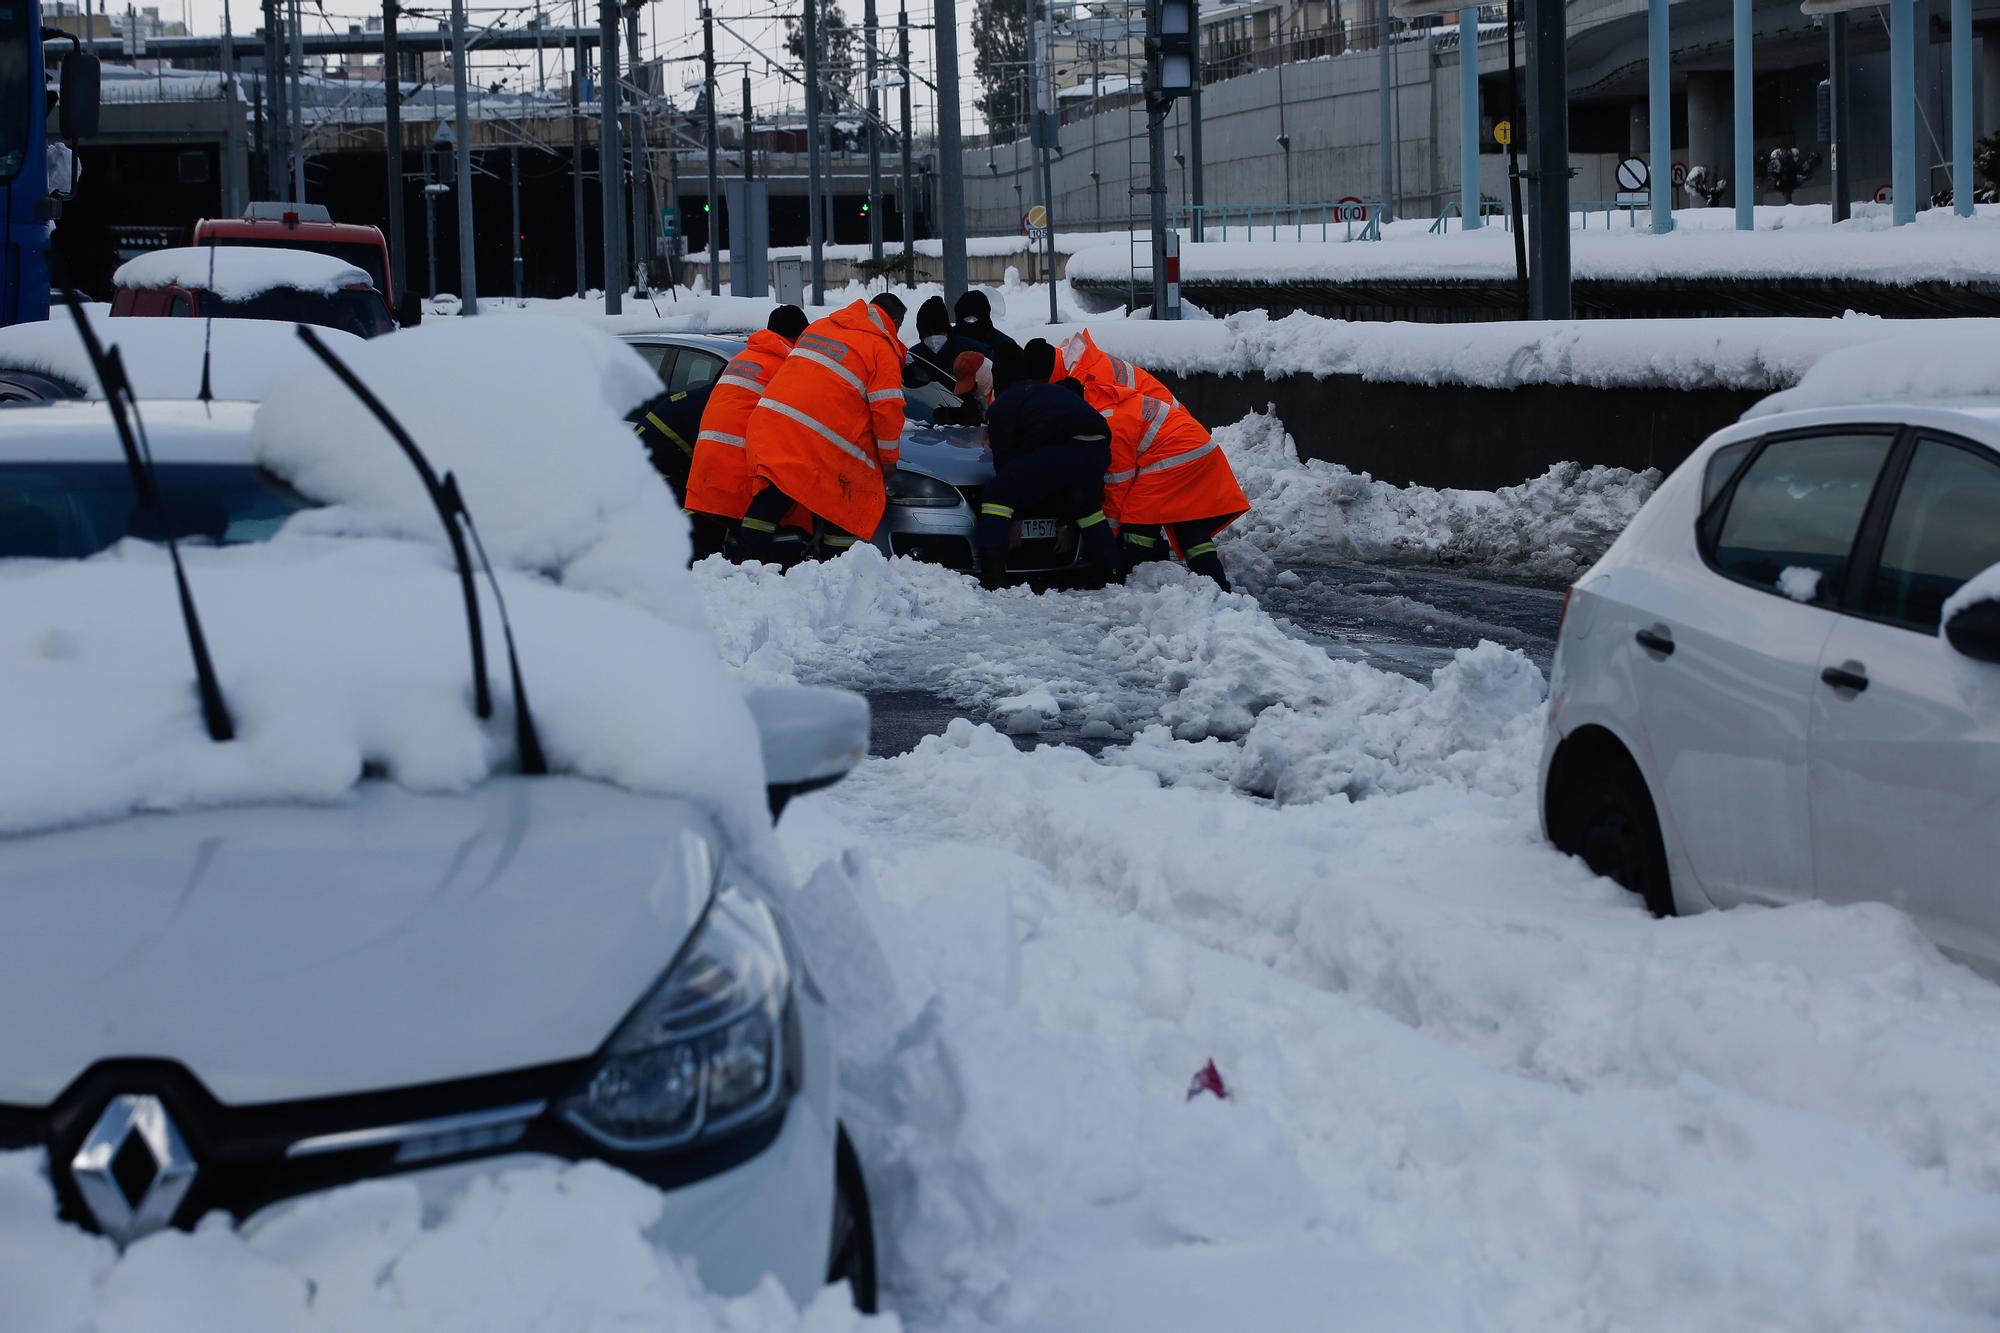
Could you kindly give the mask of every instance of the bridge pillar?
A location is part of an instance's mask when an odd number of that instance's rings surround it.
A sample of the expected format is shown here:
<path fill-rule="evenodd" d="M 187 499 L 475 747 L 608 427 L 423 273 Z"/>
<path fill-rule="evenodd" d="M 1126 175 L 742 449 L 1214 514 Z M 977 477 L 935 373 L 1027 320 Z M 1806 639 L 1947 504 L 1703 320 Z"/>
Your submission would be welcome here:
<path fill-rule="evenodd" d="M 1732 168 L 1726 148 L 1726 123 L 1729 104 L 1729 75 L 1717 72 L 1690 72 L 1687 77 L 1688 159 L 1690 168 L 1702 166 L 1711 180 L 1730 173 Z"/>

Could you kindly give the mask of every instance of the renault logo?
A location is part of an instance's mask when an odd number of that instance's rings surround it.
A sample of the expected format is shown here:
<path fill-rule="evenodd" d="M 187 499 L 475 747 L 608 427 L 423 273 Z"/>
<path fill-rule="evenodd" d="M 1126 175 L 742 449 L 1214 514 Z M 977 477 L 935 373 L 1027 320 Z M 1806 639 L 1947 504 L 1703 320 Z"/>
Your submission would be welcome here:
<path fill-rule="evenodd" d="M 193 1183 L 197 1165 L 158 1096 L 128 1094 L 112 1097 L 69 1164 L 81 1196 L 101 1231 L 121 1245 L 167 1226 Z"/>

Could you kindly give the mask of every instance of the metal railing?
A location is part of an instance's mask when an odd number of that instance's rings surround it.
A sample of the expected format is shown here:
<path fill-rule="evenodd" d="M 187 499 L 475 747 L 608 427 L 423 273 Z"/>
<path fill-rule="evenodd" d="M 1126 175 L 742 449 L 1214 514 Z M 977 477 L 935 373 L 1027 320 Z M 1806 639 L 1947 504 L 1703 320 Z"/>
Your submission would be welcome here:
<path fill-rule="evenodd" d="M 1462 210 L 1459 202 L 1454 199 L 1444 203 L 1428 229 L 1430 235 L 1447 235 L 1449 221 L 1462 218 Z M 1482 199 L 1479 210 L 1481 218 L 1500 217 L 1505 221 L 1507 214 L 1506 206 L 1497 200 Z"/>
<path fill-rule="evenodd" d="M 1172 226 L 1198 233 L 1204 241 L 1267 240 L 1380 240 L 1380 202 L 1345 200 L 1336 202 L 1297 204 L 1229 203 L 1172 206 Z"/>

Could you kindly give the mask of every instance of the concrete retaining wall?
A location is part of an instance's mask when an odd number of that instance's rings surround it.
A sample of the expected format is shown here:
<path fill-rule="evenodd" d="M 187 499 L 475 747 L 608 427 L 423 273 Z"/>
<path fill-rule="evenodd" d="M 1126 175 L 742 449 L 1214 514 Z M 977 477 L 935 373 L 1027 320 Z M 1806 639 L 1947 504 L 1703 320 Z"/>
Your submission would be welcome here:
<path fill-rule="evenodd" d="M 1394 484 L 1491 490 L 1526 480 L 1563 461 L 1671 470 L 1715 430 L 1734 421 L 1764 394 L 1742 390 L 1603 389 L 1534 385 L 1511 390 L 1371 382 L 1349 375 L 1269 379 L 1210 374 L 1161 374 L 1161 378 L 1203 422 L 1219 426 L 1271 407 L 1295 439 L 1302 457 L 1322 459 Z"/>

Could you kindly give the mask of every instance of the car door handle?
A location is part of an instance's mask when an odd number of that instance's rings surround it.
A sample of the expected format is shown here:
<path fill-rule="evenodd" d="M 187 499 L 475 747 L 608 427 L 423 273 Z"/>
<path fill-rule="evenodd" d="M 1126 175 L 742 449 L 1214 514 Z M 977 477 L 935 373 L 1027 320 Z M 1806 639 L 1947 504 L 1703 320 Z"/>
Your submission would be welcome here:
<path fill-rule="evenodd" d="M 1869 680 L 1865 674 L 1841 667 L 1827 667 L 1821 671 L 1821 678 L 1824 683 L 1836 689 L 1858 692 L 1864 691 L 1868 688 Z"/>
<path fill-rule="evenodd" d="M 1661 630 L 1648 628 L 1639 630 L 1635 635 L 1636 641 L 1649 652 L 1656 653 L 1663 657 L 1672 655 L 1676 646 L 1670 634 L 1666 633 Z"/>

